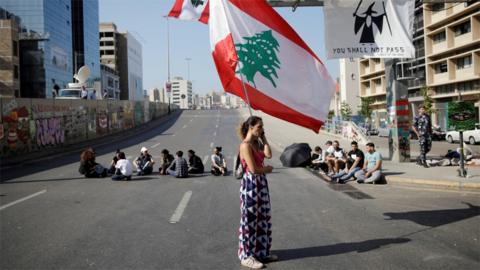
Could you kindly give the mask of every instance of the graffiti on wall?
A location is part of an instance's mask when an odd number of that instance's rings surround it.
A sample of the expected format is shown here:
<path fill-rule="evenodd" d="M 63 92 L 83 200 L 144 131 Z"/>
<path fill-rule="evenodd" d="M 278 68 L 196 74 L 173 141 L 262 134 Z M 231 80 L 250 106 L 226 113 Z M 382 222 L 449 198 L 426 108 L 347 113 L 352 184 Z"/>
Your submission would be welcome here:
<path fill-rule="evenodd" d="M 64 144 L 65 140 L 65 133 L 61 124 L 61 118 L 49 118 L 45 119 L 36 119 L 36 141 L 37 145 L 42 147 L 49 146 L 54 146 Z"/>
<path fill-rule="evenodd" d="M 6 153 L 13 152 L 11 153 L 23 152 L 27 151 L 30 147 L 29 130 L 29 112 L 27 108 L 23 106 L 24 107 L 16 108 L 16 103 L 10 102 L 4 109 L 2 117 L 3 126 L 2 129 L 3 136 L 2 141 L 2 148 L 1 152 Z"/>

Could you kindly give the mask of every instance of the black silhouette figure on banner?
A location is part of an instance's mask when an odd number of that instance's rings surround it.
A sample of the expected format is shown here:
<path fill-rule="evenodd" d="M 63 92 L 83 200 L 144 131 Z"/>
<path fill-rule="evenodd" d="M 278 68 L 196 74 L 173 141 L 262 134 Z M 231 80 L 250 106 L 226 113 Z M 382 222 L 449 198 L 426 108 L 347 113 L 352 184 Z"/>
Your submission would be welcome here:
<path fill-rule="evenodd" d="M 376 15 L 378 12 L 372 9 L 376 2 L 373 2 L 363 14 L 358 14 L 358 11 L 363 1 L 364 0 L 360 0 L 356 10 L 353 15 L 355 18 L 355 23 L 354 30 L 356 35 L 363 26 L 363 28 L 361 36 L 360 43 L 375 43 L 374 33 L 373 29 L 373 25 L 377 25 L 376 26 L 381 34 L 383 30 L 383 21 L 385 16 L 391 35 L 392 33 L 389 22 L 387 13 L 385 7 L 385 3 L 382 1 L 384 13 Z"/>

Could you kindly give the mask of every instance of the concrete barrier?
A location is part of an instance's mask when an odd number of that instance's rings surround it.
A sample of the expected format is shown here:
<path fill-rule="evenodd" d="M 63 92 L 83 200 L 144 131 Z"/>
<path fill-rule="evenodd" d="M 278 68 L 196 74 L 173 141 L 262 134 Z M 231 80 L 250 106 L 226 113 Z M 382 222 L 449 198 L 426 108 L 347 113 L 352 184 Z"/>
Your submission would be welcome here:
<path fill-rule="evenodd" d="M 158 118 L 168 113 L 168 104 L 138 101 L 83 100 L 28 99 L 0 98 L 0 154 L 2 158 L 38 151 L 48 148 L 55 148 L 105 136 L 133 128 Z"/>

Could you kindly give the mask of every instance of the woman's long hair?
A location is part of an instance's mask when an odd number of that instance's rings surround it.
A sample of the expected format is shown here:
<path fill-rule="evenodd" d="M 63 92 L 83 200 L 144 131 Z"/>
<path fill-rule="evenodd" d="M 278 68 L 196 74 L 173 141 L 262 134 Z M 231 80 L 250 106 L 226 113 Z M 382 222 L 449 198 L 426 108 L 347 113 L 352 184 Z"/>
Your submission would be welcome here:
<path fill-rule="evenodd" d="M 87 149 L 83 151 L 80 156 L 80 161 L 83 162 L 89 161 L 93 159 L 93 153 L 91 149 Z"/>
<path fill-rule="evenodd" d="M 250 116 L 247 120 L 240 124 L 238 128 L 238 134 L 241 140 L 244 140 L 246 137 L 248 133 L 249 128 L 254 126 L 257 124 L 263 119 L 257 116 Z"/>

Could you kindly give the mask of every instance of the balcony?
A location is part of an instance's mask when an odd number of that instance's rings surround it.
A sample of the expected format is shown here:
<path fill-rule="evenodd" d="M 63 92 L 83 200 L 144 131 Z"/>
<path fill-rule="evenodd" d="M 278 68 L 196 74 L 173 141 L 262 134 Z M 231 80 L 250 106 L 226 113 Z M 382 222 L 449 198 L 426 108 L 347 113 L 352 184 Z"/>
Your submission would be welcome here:
<path fill-rule="evenodd" d="M 454 40 L 454 44 L 453 46 L 457 47 L 470 43 L 474 41 L 473 37 L 473 33 L 471 32 L 455 37 L 454 36 L 453 42 Z"/>
<path fill-rule="evenodd" d="M 458 80 L 463 80 L 470 79 L 475 76 L 474 70 L 473 66 L 472 66 L 468 68 L 458 69 L 456 70 L 455 79 Z"/>
<path fill-rule="evenodd" d="M 444 42 L 434 43 L 432 46 L 432 50 L 430 54 L 436 54 L 444 51 L 447 50 L 447 43 L 445 40 Z"/>
<path fill-rule="evenodd" d="M 432 80 L 431 84 L 436 84 L 446 82 L 450 81 L 449 80 L 449 73 L 447 72 L 443 72 L 445 73 L 441 73 L 433 74 L 433 82 Z"/>

